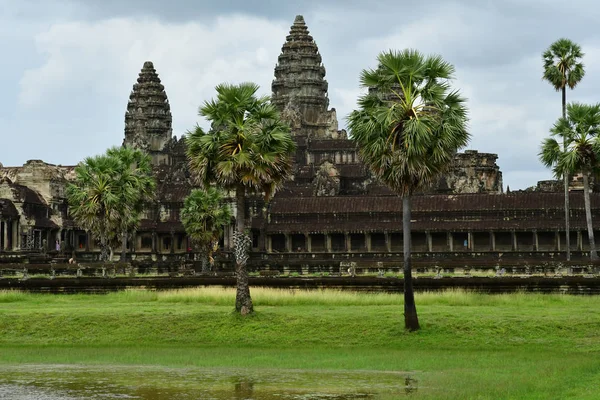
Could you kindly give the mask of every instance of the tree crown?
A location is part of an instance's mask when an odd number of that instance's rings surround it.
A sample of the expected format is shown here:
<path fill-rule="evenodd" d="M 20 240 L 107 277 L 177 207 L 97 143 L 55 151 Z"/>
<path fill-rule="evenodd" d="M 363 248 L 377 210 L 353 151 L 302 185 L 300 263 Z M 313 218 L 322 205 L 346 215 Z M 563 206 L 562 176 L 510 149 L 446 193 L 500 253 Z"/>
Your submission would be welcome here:
<path fill-rule="evenodd" d="M 550 45 L 550 46 L 542 55 L 544 70 L 543 79 L 549 82 L 558 91 L 566 87 L 573 89 L 581 81 L 585 74 L 584 65 L 580 60 L 584 55 L 580 46 L 570 40 L 565 38 L 561 38 Z"/>
<path fill-rule="evenodd" d="M 137 226 L 144 203 L 151 199 L 155 186 L 149 156 L 141 151 L 127 147 L 115 147 L 107 150 L 105 154 L 87 158 L 75 168 L 75 179 L 67 188 L 67 195 L 70 213 L 81 228 L 91 231 L 95 236 L 109 240 L 114 239 L 116 235 Z"/>
<path fill-rule="evenodd" d="M 200 115 L 206 117 L 211 124 L 210 130 L 206 131 L 198 126 L 186 137 L 188 147 L 187 152 L 190 168 L 201 185 L 206 186 L 215 183 L 224 188 L 232 189 L 242 185 L 246 188 L 264 193 L 268 197 L 272 195 L 290 175 L 295 144 L 290 134 L 290 127 L 280 120 L 278 110 L 264 97 L 256 97 L 258 86 L 253 83 L 243 83 L 238 85 L 224 84 L 216 86 L 217 98 L 206 102 L 199 110 Z"/>
<path fill-rule="evenodd" d="M 555 176 L 560 179 L 566 173 L 571 174 L 580 172 L 587 173 L 597 171 L 600 167 L 600 104 L 590 105 L 573 102 L 568 104 L 566 118 L 559 118 L 551 129 L 551 137 L 544 139 L 539 155 L 541 161 L 547 167 L 551 167 Z M 561 143 L 565 144 L 564 148 Z"/>
<path fill-rule="evenodd" d="M 425 56 L 415 50 L 384 52 L 378 55 L 378 68 L 364 70 L 361 75 L 361 86 L 369 89 L 367 93 L 359 98 L 359 109 L 352 112 L 348 118 L 351 137 L 357 144 L 361 157 L 375 175 L 399 194 L 408 195 L 432 183 L 451 163 L 457 151 L 468 143 L 469 137 L 467 130 L 467 112 L 464 98 L 455 90 L 451 90 L 450 83 L 454 73 L 454 67 L 439 56 Z"/>
<path fill-rule="evenodd" d="M 187 233 L 193 241 L 201 247 L 205 248 L 211 245 L 218 240 L 223 231 L 225 225 L 229 224 L 232 218 L 230 207 L 224 203 L 224 197 L 223 192 L 213 187 L 209 187 L 205 190 L 194 189 L 185 200 L 184 206 L 181 212 L 181 220 Z"/>

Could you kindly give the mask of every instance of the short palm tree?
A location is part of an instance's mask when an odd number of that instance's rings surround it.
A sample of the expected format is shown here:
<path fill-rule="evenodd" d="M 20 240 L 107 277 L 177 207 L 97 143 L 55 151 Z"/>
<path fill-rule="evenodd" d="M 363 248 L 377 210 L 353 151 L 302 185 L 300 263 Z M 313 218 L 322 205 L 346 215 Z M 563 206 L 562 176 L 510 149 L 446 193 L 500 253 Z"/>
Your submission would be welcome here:
<path fill-rule="evenodd" d="M 404 305 L 405 327 L 409 330 L 420 329 L 413 293 L 411 263 L 411 197 L 418 191 L 433 183 L 450 166 L 457 151 L 468 143 L 466 102 L 457 91 L 451 90 L 449 82 L 453 78 L 454 67 L 438 56 L 425 56 L 415 50 L 382 52 L 378 57 L 379 65 L 377 69 L 364 70 L 361 75 L 361 85 L 370 91 L 359 99 L 359 109 L 352 112 L 348 118 L 349 127 L 352 139 L 356 142 L 361 158 L 376 176 L 402 197 L 403 207 L 404 291 Z"/>
<path fill-rule="evenodd" d="M 295 150 L 295 143 L 291 137 L 289 126 L 282 122 L 278 112 L 266 97 L 257 97 L 258 86 L 253 83 L 244 83 L 237 85 L 221 84 L 216 87 L 217 98 L 207 102 L 199 110 L 200 116 L 206 117 L 211 124 L 210 130 L 206 131 L 198 126 L 186 137 L 187 153 L 190 169 L 200 184 L 204 187 L 214 184 L 224 189 L 235 192 L 236 202 L 236 228 L 234 236 L 237 281 L 236 310 L 243 314 L 253 313 L 253 307 L 249 289 L 246 265 L 251 240 L 246 231 L 245 221 L 246 217 L 245 201 L 248 193 L 261 193 L 267 201 L 290 175 L 292 167 L 292 156 Z"/>
<path fill-rule="evenodd" d="M 211 270 L 214 263 L 213 254 L 214 248 L 223 232 L 224 226 L 229 225 L 231 221 L 231 214 L 230 207 L 224 203 L 224 197 L 221 191 L 213 187 L 209 187 L 205 190 L 194 189 L 185 200 L 183 209 L 181 211 L 181 220 L 189 237 L 190 237 L 195 245 L 199 247 L 203 255 L 203 270 L 206 269 L 207 262 Z"/>
<path fill-rule="evenodd" d="M 560 178 L 565 174 L 581 173 L 584 185 L 584 197 L 587 227 L 590 246 L 590 256 L 593 261 L 598 259 L 595 243 L 591 212 L 589 181 L 589 175 L 600 170 L 600 104 L 588 105 L 577 103 L 569 103 L 566 109 L 566 118 L 559 118 L 551 130 L 552 137 L 544 140 L 539 156 L 542 162 L 548 167 L 552 167 L 555 175 Z M 563 147 L 559 144 L 559 140 L 564 143 Z"/>
<path fill-rule="evenodd" d="M 125 196 L 120 204 L 122 207 L 119 213 L 119 218 L 121 233 L 121 261 L 125 261 L 127 254 L 127 240 L 138 227 L 144 208 L 153 197 L 156 185 L 152 173 L 151 159 L 149 155 L 138 149 L 125 146 L 123 147 L 115 147 L 107 150 L 107 156 L 115 158 L 119 160 L 121 169 L 117 177 L 119 181 L 119 186 L 127 189 L 122 192 Z"/>
<path fill-rule="evenodd" d="M 543 79 L 549 82 L 557 91 L 561 91 L 562 97 L 562 117 L 566 118 L 566 88 L 574 89 L 576 85 L 580 82 L 585 74 L 584 66 L 581 60 L 584 54 L 580 46 L 566 38 L 561 38 L 550 45 L 550 46 L 542 55 L 544 66 L 544 70 Z M 564 182 L 565 204 L 565 220 L 567 260 L 570 260 L 570 241 L 569 210 L 569 174 L 561 174 Z M 567 145 L 563 143 L 563 151 Z"/>
<path fill-rule="evenodd" d="M 150 173 L 150 164 L 149 157 L 140 151 L 127 148 L 111 148 L 103 155 L 87 158 L 75 168 L 75 180 L 68 186 L 67 193 L 70 213 L 78 225 L 89 232 L 100 241 L 101 253 L 101 260 L 106 261 L 111 259 L 113 245 L 119 235 L 123 236 L 126 245 L 126 232 L 134 227 L 139 220 L 139 215 L 143 203 L 152 193 L 154 186 L 154 181 Z"/>

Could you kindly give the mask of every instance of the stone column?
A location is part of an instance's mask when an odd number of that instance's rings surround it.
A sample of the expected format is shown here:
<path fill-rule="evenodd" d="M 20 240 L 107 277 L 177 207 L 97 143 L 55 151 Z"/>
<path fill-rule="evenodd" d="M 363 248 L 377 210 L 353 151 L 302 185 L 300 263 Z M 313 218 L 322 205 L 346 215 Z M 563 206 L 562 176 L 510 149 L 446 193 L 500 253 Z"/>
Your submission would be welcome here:
<path fill-rule="evenodd" d="M 64 239 L 63 229 L 61 228 L 58 229 L 56 236 L 56 240 L 59 240 L 60 245 L 60 249 L 63 250 L 65 245 L 64 244 L 65 240 Z M 52 244 L 52 250 L 56 250 L 56 243 L 55 240 Z"/>
<path fill-rule="evenodd" d="M 5 220 L 5 240 L 4 242 L 5 250 L 8 251 L 12 250 L 12 222 L 11 220 L 7 220 L 6 222 Z"/>
<path fill-rule="evenodd" d="M 332 249 L 331 236 L 329 233 L 325 233 L 325 244 L 326 252 L 332 252 Z"/>
<path fill-rule="evenodd" d="M 560 230 L 559 232 L 558 229 L 555 233 L 555 244 L 556 244 L 555 248 L 557 251 L 561 251 Z"/>
<path fill-rule="evenodd" d="M 426 236 L 427 248 L 428 252 L 432 252 L 432 236 L 429 230 L 425 232 Z"/>
<path fill-rule="evenodd" d="M 51 239 L 51 230 L 49 229 L 47 229 L 45 233 L 45 237 L 46 245 L 44 251 L 49 252 L 47 251 L 53 250 L 53 246 L 54 242 Z"/>
<path fill-rule="evenodd" d="M 350 234 L 346 232 L 345 234 L 345 238 L 346 250 L 347 252 L 351 252 L 352 250 L 351 242 L 351 238 Z"/>
<path fill-rule="evenodd" d="M 156 231 L 152 231 L 152 253 L 157 253 L 158 243 L 158 239 Z"/>
<path fill-rule="evenodd" d="M 288 253 L 292 252 L 292 242 L 291 235 L 289 234 L 285 234 L 285 240 L 286 250 Z"/>
<path fill-rule="evenodd" d="M 371 242 L 371 234 L 366 232 L 365 235 L 365 245 L 367 253 L 372 251 Z"/>
<path fill-rule="evenodd" d="M 306 247 L 307 245 L 307 252 L 311 253 L 312 251 L 312 236 L 309 234 L 307 234 Z"/>
<path fill-rule="evenodd" d="M 6 221 L 2 220 L 0 220 L 0 252 L 4 251 L 7 247 L 7 232 Z"/>
<path fill-rule="evenodd" d="M 496 245 L 495 236 L 495 232 L 491 231 L 490 232 L 490 247 L 491 251 L 496 251 Z"/>
<path fill-rule="evenodd" d="M 516 231 L 512 230 L 511 232 L 512 246 L 512 250 L 514 251 L 518 251 L 518 245 L 517 240 Z"/>
<path fill-rule="evenodd" d="M 539 251 L 539 239 L 537 230 L 533 230 L 533 251 Z"/>
<path fill-rule="evenodd" d="M 131 238 L 130 252 L 133 254 L 135 254 L 137 247 L 137 232 L 134 230 L 133 230 Z M 187 253 L 187 246 L 185 250 Z"/>
<path fill-rule="evenodd" d="M 389 232 L 385 232 L 385 237 L 386 249 L 388 253 L 391 253 L 391 234 L 390 236 Z"/>
<path fill-rule="evenodd" d="M 584 250 L 583 249 L 583 238 L 582 231 L 577 231 L 577 249 L 580 251 Z"/>
<path fill-rule="evenodd" d="M 0 252 L 1 252 L 5 250 L 6 243 L 6 239 L 5 230 L 6 232 L 5 224 L 6 224 L 4 220 L 0 220 Z"/>
<path fill-rule="evenodd" d="M 86 231 L 86 236 L 85 251 L 88 252 L 90 251 L 90 247 L 91 235 L 89 231 Z"/>
<path fill-rule="evenodd" d="M 468 234 L 467 238 L 468 242 L 468 249 L 472 251 L 475 251 L 475 244 L 473 239 L 474 237 L 472 232 L 468 232 L 467 234 Z"/>
<path fill-rule="evenodd" d="M 15 220 L 13 223 L 13 250 L 18 250 L 21 248 L 20 239 L 19 229 L 20 225 L 19 224 L 19 220 Z"/>
<path fill-rule="evenodd" d="M 266 249 L 268 253 L 272 253 L 272 235 L 267 235 L 266 238 L 267 249 Z"/>
<path fill-rule="evenodd" d="M 451 232 L 449 232 L 447 233 L 448 247 L 450 252 L 453 252 L 453 236 Z"/>
<path fill-rule="evenodd" d="M 175 246 L 175 235 L 173 231 L 170 234 L 171 245 L 170 249 L 170 253 L 173 254 L 174 254 Z"/>

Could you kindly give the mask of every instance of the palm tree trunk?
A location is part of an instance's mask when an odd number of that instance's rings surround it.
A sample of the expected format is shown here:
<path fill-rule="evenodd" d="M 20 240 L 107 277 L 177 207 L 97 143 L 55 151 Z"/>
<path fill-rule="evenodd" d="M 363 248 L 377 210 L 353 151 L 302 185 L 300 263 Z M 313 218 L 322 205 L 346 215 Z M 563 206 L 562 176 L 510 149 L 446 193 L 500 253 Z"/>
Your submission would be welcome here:
<path fill-rule="evenodd" d="M 590 248 L 590 260 L 594 261 L 598 260 L 598 256 L 595 245 L 595 241 L 592 222 L 591 209 L 591 205 L 589 191 L 589 182 L 588 173 L 584 171 L 583 175 L 584 191 L 584 198 L 586 218 Z"/>
<path fill-rule="evenodd" d="M 121 251 L 120 262 L 126 262 L 127 252 L 127 232 L 125 229 L 122 233 L 122 247 Z"/>
<path fill-rule="evenodd" d="M 565 206 L 565 232 L 566 260 L 569 261 L 571 260 L 570 247 L 570 225 L 569 216 L 570 212 L 569 195 L 569 174 L 565 172 L 564 179 L 564 184 Z M 562 117 L 566 119 L 566 84 L 562 89 Z M 563 150 L 566 151 L 566 138 L 563 138 Z"/>
<path fill-rule="evenodd" d="M 236 257 L 236 273 L 237 279 L 236 302 L 235 309 L 243 315 L 249 314 L 253 312 L 253 306 L 249 288 L 248 273 L 246 268 L 247 254 L 247 248 L 245 238 L 245 189 L 244 185 L 238 185 L 236 189 L 236 247 L 235 251 Z"/>
<path fill-rule="evenodd" d="M 100 261 L 105 262 L 109 261 L 109 250 L 107 244 L 107 239 L 106 239 L 104 234 L 103 233 L 100 239 Z"/>
<path fill-rule="evenodd" d="M 412 332 L 420 329 L 415 302 L 412 282 L 411 249 L 411 200 L 410 195 L 406 195 L 402 198 L 403 204 L 403 244 L 404 266 L 404 306 L 405 328 Z"/>

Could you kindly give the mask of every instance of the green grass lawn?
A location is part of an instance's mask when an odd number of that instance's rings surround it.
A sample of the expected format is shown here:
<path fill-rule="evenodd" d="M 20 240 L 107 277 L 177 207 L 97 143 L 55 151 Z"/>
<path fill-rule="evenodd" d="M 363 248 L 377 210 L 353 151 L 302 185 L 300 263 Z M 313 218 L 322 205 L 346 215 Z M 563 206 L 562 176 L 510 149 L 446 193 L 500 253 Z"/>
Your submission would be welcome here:
<path fill-rule="evenodd" d="M 252 292 L 257 313 L 249 317 L 240 317 L 232 312 L 235 293 L 228 289 L 205 288 L 163 292 L 131 291 L 99 295 L 41 295 L 0 291 L 0 364 L 21 363 L 153 365 L 179 367 L 301 369 L 407 371 L 417 379 L 420 390 L 413 395 L 418 398 L 600 399 L 600 297 L 526 294 L 486 295 L 457 291 L 417 294 L 416 300 L 422 329 L 411 334 L 403 330 L 402 294 L 363 294 L 333 291 L 299 292 L 254 288 Z"/>

